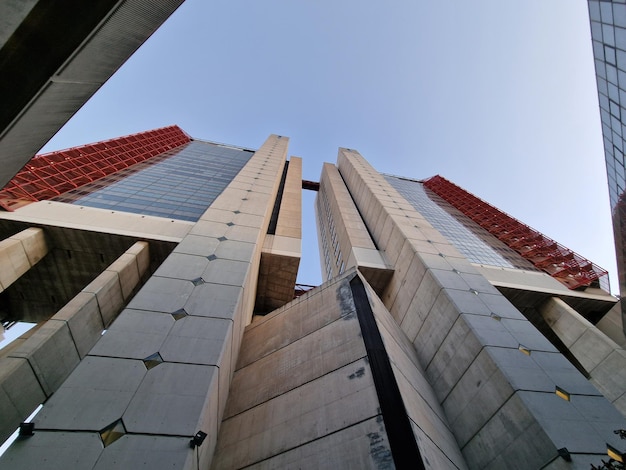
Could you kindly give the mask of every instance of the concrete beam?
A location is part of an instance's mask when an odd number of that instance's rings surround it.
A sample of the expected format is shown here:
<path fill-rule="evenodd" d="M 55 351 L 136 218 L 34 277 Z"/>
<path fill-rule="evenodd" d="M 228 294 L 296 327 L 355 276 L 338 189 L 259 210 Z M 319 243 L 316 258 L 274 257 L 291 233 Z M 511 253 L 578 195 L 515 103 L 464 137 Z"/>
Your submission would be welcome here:
<path fill-rule="evenodd" d="M 0 78 L 0 94 L 3 98 L 3 105 L 0 109 L 0 187 L 4 186 L 65 123 L 170 15 L 181 4 L 183 0 L 140 0 L 134 1 L 100 0 L 88 2 L 76 1 L 57 2 L 27 0 L 0 2 L 0 64 L 3 72 Z"/>
<path fill-rule="evenodd" d="M 49 247 L 43 229 L 39 228 L 29 228 L 4 240 L 0 241 L 0 293 L 7 288 L 41 260 L 48 253 Z"/>

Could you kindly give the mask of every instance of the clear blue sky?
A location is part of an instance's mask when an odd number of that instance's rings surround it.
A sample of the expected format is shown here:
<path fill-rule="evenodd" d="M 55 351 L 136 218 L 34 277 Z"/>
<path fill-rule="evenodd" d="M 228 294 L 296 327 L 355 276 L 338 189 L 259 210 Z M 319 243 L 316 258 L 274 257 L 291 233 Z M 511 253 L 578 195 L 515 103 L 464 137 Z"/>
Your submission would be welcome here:
<path fill-rule="evenodd" d="M 257 148 L 271 132 L 291 137 L 290 154 L 304 157 L 304 178 L 318 181 L 322 161 L 335 162 L 338 146 L 357 149 L 381 172 L 420 178 L 440 174 L 611 271 L 612 285 L 616 285 L 614 253 L 586 0 L 510 0 L 400 1 L 389 3 L 350 0 L 316 1 L 188 0 L 48 144 L 43 151 L 55 150 L 176 123 L 194 137 Z M 305 198 L 305 234 L 300 282 L 314 284 L 320 282 L 316 239 L 313 234 L 312 194 Z"/>

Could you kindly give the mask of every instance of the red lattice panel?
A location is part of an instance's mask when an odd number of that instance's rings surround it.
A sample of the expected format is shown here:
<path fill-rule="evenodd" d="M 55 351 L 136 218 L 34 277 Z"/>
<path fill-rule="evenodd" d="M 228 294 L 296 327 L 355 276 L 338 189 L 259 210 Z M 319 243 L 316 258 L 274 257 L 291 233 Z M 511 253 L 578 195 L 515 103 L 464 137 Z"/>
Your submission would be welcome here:
<path fill-rule="evenodd" d="M 482 200 L 442 177 L 438 175 L 425 181 L 423 185 L 435 193 L 532 263 L 571 289 L 589 286 L 602 278 L 608 284 L 608 272 L 567 248 Z"/>
<path fill-rule="evenodd" d="M 143 161 L 190 142 L 191 138 L 177 126 L 170 126 L 87 145 L 35 156 L 25 166 L 0 192 L 0 204 L 9 211 L 15 200 L 39 201 L 49 199 Z"/>

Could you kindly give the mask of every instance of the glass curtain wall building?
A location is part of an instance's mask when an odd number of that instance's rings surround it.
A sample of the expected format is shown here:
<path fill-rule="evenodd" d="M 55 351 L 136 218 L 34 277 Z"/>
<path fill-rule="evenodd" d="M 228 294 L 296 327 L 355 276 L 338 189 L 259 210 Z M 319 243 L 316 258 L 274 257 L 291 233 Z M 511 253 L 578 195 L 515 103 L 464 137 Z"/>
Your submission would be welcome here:
<path fill-rule="evenodd" d="M 618 268 L 619 284 L 622 297 L 626 296 L 626 162 L 625 156 L 626 150 L 626 3 L 619 1 L 610 1 L 588 0 L 595 66 L 608 181 Z M 622 304 L 622 325 L 626 332 L 626 305 Z"/>

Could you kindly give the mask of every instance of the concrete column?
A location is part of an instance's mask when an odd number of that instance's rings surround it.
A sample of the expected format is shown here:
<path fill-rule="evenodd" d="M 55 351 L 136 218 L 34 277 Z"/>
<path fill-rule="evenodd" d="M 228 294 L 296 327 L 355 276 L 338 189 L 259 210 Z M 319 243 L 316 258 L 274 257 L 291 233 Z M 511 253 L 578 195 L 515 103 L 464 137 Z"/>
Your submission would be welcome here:
<path fill-rule="evenodd" d="M 323 167 L 320 182 L 320 189 L 316 199 L 316 210 L 318 222 L 318 231 L 322 271 L 325 278 L 332 278 L 352 267 L 357 266 L 366 278 L 368 282 L 378 293 L 382 292 L 391 276 L 391 271 L 387 266 L 384 258 L 371 238 L 358 210 L 335 165 L 325 163 Z"/>
<path fill-rule="evenodd" d="M 289 161 L 289 164 L 283 190 L 276 230 L 276 236 L 288 237 L 301 240 L 302 212 L 302 158 L 292 156 Z"/>
<path fill-rule="evenodd" d="M 259 271 L 259 276 L 256 301 L 256 310 L 262 313 L 271 311 L 283 305 L 293 299 L 296 280 L 301 254 L 302 196 L 302 158 L 291 156 L 285 180 L 274 234 L 267 234 L 264 240 Z"/>
<path fill-rule="evenodd" d="M 3 397 L 0 401 L 0 416 L 5 417 L 0 422 L 0 441 L 4 441 L 32 411 L 54 393 L 99 339 L 105 326 L 118 314 L 125 302 L 122 286 L 126 292 L 132 292 L 149 265 L 148 242 L 137 242 L 49 320 L 41 325 L 16 347 L 10 349 L 5 357 L 0 358 L 0 393 Z"/>
<path fill-rule="evenodd" d="M 554 297 L 548 299 L 540 306 L 539 311 L 543 318 L 590 375 L 590 380 L 615 406 L 626 417 L 626 351 L 559 298 Z"/>
<path fill-rule="evenodd" d="M 43 229 L 39 228 L 29 228 L 4 240 L 0 241 L 0 293 L 6 289 L 36 264 L 48 253 L 49 249 Z"/>
<path fill-rule="evenodd" d="M 624 349 L 626 349 L 626 336 L 624 333 L 622 326 L 622 312 L 621 299 L 609 310 L 595 326 Z"/>

